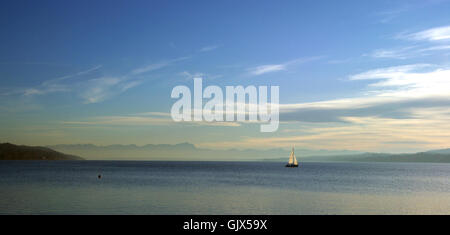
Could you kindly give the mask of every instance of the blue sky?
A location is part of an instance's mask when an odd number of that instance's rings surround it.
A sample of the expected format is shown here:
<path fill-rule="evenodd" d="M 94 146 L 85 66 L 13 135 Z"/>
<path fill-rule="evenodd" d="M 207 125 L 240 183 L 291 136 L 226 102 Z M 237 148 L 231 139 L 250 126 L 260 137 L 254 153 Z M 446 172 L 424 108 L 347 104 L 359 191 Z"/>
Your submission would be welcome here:
<path fill-rule="evenodd" d="M 0 118 L 0 140 L 22 144 L 43 145 L 70 143 L 119 144 L 149 144 L 189 142 L 201 147 L 218 148 L 233 148 L 288 147 L 292 145 L 314 149 L 345 149 L 387 152 L 405 152 L 447 147 L 450 136 L 443 133 L 449 129 L 450 83 L 448 79 L 450 48 L 450 1 L 415 1 L 142 1 L 2 1 L 0 9 Z M 205 85 L 280 85 L 281 125 L 277 133 L 259 133 L 259 125 L 240 123 L 236 126 L 210 125 L 203 123 L 173 123 L 167 115 L 174 100 L 170 99 L 170 92 L 175 85 L 191 85 L 193 76 L 203 77 Z"/>

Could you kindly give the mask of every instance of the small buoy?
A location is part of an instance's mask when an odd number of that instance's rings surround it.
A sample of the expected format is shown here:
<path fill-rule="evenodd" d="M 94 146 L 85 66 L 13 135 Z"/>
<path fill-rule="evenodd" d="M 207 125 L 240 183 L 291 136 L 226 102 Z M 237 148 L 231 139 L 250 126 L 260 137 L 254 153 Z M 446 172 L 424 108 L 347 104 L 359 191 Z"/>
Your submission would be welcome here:
<path fill-rule="evenodd" d="M 98 179 L 102 179 L 100 178 L 102 177 L 100 173 L 98 176 Z"/>

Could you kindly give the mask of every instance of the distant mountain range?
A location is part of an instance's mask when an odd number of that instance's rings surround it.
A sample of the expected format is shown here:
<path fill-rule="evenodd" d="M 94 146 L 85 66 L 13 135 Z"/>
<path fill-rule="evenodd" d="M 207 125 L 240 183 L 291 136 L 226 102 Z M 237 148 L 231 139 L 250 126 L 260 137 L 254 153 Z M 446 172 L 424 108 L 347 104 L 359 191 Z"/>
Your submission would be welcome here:
<path fill-rule="evenodd" d="M 172 145 L 168 144 L 153 145 L 151 144 L 142 146 L 132 145 L 119 145 L 99 146 L 91 144 L 55 145 L 46 147 L 15 145 L 8 143 L 0 144 L 0 160 L 82 160 L 86 159 L 93 160 L 192 160 L 219 161 L 267 161 L 286 162 L 291 150 L 282 148 L 263 150 L 248 149 L 244 150 L 232 149 L 218 150 L 199 148 L 189 143 L 184 143 Z M 341 161 L 352 162 L 425 162 L 450 163 L 450 149 L 431 150 L 431 151 L 408 154 L 368 153 L 355 151 L 341 150 L 342 151 L 322 150 L 296 149 L 295 153 L 300 162 L 337 162 Z"/>
<path fill-rule="evenodd" d="M 21 146 L 7 143 L 0 144 L 0 160 L 85 160 L 77 156 L 66 154 L 61 153 L 51 149 L 44 147 Z"/>
<path fill-rule="evenodd" d="M 301 158 L 298 160 L 305 162 L 421 162 L 450 163 L 450 154 L 442 153 L 435 153 L 434 151 L 441 151 L 439 150 L 435 150 L 427 152 L 423 152 L 408 154 L 397 154 L 375 153 L 367 153 L 352 155 L 325 156 L 307 157 Z M 269 161 L 286 161 L 286 158 L 275 158 L 271 159 L 263 159 Z"/>
<path fill-rule="evenodd" d="M 446 149 L 436 150 L 428 151 L 427 153 L 443 154 L 450 154 L 450 148 Z"/>
<path fill-rule="evenodd" d="M 120 145 L 98 146 L 90 144 L 62 145 L 47 146 L 50 148 L 61 152 L 83 156 L 91 160 L 189 160 L 228 161 L 255 160 L 267 157 L 280 157 L 288 154 L 288 151 L 281 149 L 273 149 L 265 151 L 261 150 L 238 150 L 234 149 L 224 150 L 217 150 L 197 148 L 193 144 L 187 143 L 182 143 L 173 145 L 165 144 L 155 145 L 151 144 L 142 146 L 130 145 Z"/>
<path fill-rule="evenodd" d="M 151 144 L 142 146 L 130 145 L 118 145 L 100 146 L 89 144 L 59 145 L 47 146 L 50 148 L 64 153 L 78 155 L 91 160 L 195 160 L 218 161 L 274 161 L 287 162 L 291 150 L 282 148 L 263 150 L 248 149 L 244 150 L 231 149 L 223 150 L 217 150 L 198 148 L 189 143 L 182 143 L 173 145 L 166 144 L 156 145 Z M 365 152 L 343 150 L 339 151 L 323 150 L 295 149 L 296 155 L 300 161 L 317 162 L 342 161 L 377 162 L 442 162 L 446 163 L 450 162 L 450 149 L 434 150 L 425 152 L 410 154 L 363 153 Z"/>

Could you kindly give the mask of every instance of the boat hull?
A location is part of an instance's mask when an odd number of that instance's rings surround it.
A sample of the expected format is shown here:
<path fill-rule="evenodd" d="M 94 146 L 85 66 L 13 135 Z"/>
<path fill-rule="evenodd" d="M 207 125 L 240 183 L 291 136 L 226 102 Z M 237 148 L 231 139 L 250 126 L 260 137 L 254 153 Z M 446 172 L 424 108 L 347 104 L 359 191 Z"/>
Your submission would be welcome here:
<path fill-rule="evenodd" d="M 291 164 L 287 164 L 286 167 L 294 168 L 299 166 L 297 165 Z"/>

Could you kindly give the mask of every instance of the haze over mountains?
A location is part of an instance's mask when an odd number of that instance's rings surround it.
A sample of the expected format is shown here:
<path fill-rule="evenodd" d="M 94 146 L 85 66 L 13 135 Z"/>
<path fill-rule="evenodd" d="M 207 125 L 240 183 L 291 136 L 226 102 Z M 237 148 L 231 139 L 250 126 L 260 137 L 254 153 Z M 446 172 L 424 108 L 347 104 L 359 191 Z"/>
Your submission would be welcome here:
<path fill-rule="evenodd" d="M 198 148 L 189 143 L 174 144 L 176 145 L 162 144 L 156 145 L 150 144 L 142 146 L 130 145 L 119 145 L 99 146 L 90 144 L 58 145 L 48 146 L 48 147 L 61 152 L 83 156 L 91 160 L 206 160 L 213 161 L 217 160 L 224 161 L 260 160 L 266 158 L 273 158 L 289 156 L 290 150 L 283 149 L 279 148 L 275 149 L 263 150 L 248 149 L 244 150 L 233 149 L 223 150 L 217 150 Z M 296 149 L 296 153 L 302 156 L 317 156 L 350 155 L 362 153 L 355 151 L 338 151 L 318 150 Z"/>
<path fill-rule="evenodd" d="M 221 150 L 217 150 L 198 148 L 189 143 L 181 143 L 173 145 L 165 144 L 155 145 L 151 144 L 142 146 L 130 145 L 118 145 L 100 146 L 89 144 L 61 145 L 48 146 L 48 147 L 61 152 L 85 157 L 90 160 L 182 160 L 229 161 L 251 161 L 255 160 L 264 161 L 277 161 L 286 162 L 291 149 L 282 149 L 282 148 L 263 150 L 250 149 L 242 150 L 235 149 Z M 318 162 L 335 161 L 352 161 L 375 162 L 450 162 L 450 149 L 434 150 L 420 153 L 408 154 L 365 153 L 357 151 L 341 150 L 339 151 L 325 150 L 295 149 L 296 155 L 300 161 Z"/>
<path fill-rule="evenodd" d="M 45 147 L 33 146 L 14 145 L 9 143 L 0 144 L 0 160 L 112 160 L 164 160 L 168 161 L 172 160 L 187 161 L 193 160 L 202 161 L 263 161 L 286 162 L 290 153 L 290 149 L 280 149 L 282 148 L 263 150 L 250 149 L 242 150 L 234 149 L 222 150 L 204 149 L 195 147 L 192 143 L 184 143 L 172 145 L 167 144 L 155 145 L 150 144 L 142 146 L 130 145 L 120 145 L 98 146 L 91 144 L 57 145 Z M 343 150 L 339 151 L 321 150 L 296 149 L 295 153 L 300 162 L 337 162 L 341 161 L 350 162 L 423 162 L 450 163 L 450 149 L 433 150 L 425 152 L 405 154 L 371 153 L 367 153 Z"/>

